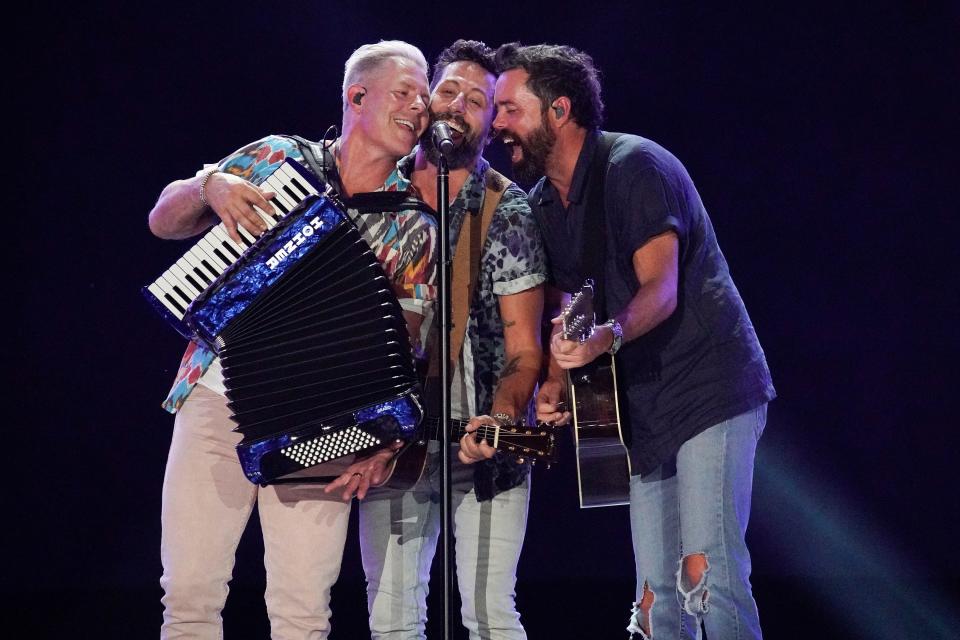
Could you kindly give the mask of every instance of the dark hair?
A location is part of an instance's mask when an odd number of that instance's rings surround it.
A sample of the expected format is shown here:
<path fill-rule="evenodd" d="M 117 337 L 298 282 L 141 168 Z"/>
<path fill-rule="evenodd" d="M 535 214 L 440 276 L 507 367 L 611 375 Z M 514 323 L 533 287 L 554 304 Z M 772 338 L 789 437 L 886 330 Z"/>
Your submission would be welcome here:
<path fill-rule="evenodd" d="M 600 73 L 589 55 L 570 46 L 545 44 L 524 46 L 517 42 L 500 45 L 495 55 L 497 73 L 502 73 L 511 69 L 520 68 L 528 73 L 527 87 L 541 100 L 544 113 L 557 98 L 565 96 L 571 100 L 571 117 L 581 126 L 588 129 L 597 129 L 602 125 L 604 105 L 601 96 Z"/>
<path fill-rule="evenodd" d="M 431 82 L 431 89 L 435 88 L 443 74 L 444 69 L 453 62 L 464 61 L 474 62 L 493 75 L 497 76 L 497 69 L 494 50 L 481 41 L 459 39 L 440 53 L 435 62 Z"/>

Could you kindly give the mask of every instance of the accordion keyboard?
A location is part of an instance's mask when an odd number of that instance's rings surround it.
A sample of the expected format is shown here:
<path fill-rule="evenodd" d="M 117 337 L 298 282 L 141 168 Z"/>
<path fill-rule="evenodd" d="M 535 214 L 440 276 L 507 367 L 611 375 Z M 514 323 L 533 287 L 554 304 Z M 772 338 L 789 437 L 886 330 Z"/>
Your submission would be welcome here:
<path fill-rule="evenodd" d="M 242 241 L 240 245 L 230 238 L 223 223 L 219 223 L 212 228 L 188 251 L 157 279 L 144 289 L 147 296 L 181 333 L 185 334 L 182 323 L 187 307 L 257 240 L 241 227 L 237 229 Z M 308 196 L 320 193 L 316 180 L 294 161 L 288 159 L 260 185 L 263 189 L 277 193 L 273 200 L 275 215 L 270 215 L 258 210 L 269 230 Z"/>

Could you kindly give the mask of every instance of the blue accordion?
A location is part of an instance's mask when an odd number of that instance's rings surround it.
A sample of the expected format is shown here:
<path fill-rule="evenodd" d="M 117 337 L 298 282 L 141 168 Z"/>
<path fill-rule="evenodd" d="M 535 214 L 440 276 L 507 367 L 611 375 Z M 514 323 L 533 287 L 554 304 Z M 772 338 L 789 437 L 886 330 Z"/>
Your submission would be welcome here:
<path fill-rule="evenodd" d="M 407 331 L 399 304 L 378 260 L 337 201 L 311 194 L 264 234 L 187 307 L 183 320 L 192 338 L 214 350 L 221 359 L 229 408 L 243 438 L 237 449 L 246 476 L 254 483 L 304 482 L 307 470 L 355 454 L 361 455 L 399 440 L 408 442 L 418 437 L 422 415 L 419 387 Z"/>

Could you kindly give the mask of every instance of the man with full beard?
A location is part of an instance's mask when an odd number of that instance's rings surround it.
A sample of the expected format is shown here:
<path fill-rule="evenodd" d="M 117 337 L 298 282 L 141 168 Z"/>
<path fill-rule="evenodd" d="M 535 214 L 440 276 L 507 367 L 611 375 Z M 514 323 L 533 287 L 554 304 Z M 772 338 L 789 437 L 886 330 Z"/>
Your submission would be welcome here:
<path fill-rule="evenodd" d="M 480 42 L 459 40 L 442 52 L 435 65 L 430 106 L 430 123 L 442 120 L 450 125 L 455 148 L 448 161 L 450 172 L 450 240 L 453 253 L 471 250 L 465 241 L 457 245 L 461 229 L 496 203 L 481 251 L 464 344 L 455 365 L 451 399 L 453 418 L 469 419 L 471 430 L 482 424 L 513 424 L 526 417 L 542 361 L 539 325 L 543 307 L 542 284 L 546 279 L 544 248 L 523 191 L 495 172 L 481 155 L 491 138 L 496 77 L 492 50 Z M 517 565 L 525 531 L 529 491 L 529 466 L 468 435 L 460 439 L 459 463 L 453 463 L 453 520 L 456 536 L 456 559 L 463 620 L 471 638 L 526 639 L 514 602 Z M 433 443 L 426 476 L 410 492 L 376 489 L 367 494 L 368 487 L 382 478 L 386 453 L 370 457 L 367 468 L 352 468 L 326 490 L 342 490 L 345 500 L 355 492 L 361 500 L 360 525 L 363 560 L 367 581 L 372 638 L 424 638 L 427 586 L 439 532 L 439 444 Z M 399 162 L 401 173 L 409 176 L 420 197 L 436 209 L 436 181 L 439 153 L 427 129 L 416 153 Z"/>
<path fill-rule="evenodd" d="M 590 56 L 567 46 L 510 44 L 498 49 L 497 116 L 493 124 L 511 151 L 512 164 L 521 180 L 543 176 L 528 198 L 541 229 L 550 262 L 552 283 L 569 298 L 589 277 L 594 279 L 599 326 L 585 342 L 562 339 L 558 317 L 550 345 L 550 370 L 536 400 L 539 420 L 565 424 L 571 417 L 559 404 L 565 399 L 564 370 L 586 365 L 605 353 L 615 354 L 620 416 L 632 440 L 629 452 L 631 522 L 637 574 L 637 599 L 628 629 L 636 639 L 698 638 L 701 623 L 710 638 L 759 638 L 761 631 L 749 580 L 750 560 L 744 537 L 749 516 L 755 448 L 766 421 L 766 406 L 776 396 L 762 350 L 694 184 L 682 164 L 664 148 L 640 136 L 600 132 L 603 108 L 597 71 Z"/>

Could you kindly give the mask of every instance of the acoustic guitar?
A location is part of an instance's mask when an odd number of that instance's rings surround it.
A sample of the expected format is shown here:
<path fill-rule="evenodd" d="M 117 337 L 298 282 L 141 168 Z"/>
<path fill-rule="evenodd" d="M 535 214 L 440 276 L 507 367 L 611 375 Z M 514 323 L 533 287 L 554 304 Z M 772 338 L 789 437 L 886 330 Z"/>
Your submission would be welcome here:
<path fill-rule="evenodd" d="M 621 505 L 629 503 L 630 462 L 621 432 L 618 404 L 615 359 L 609 354 L 604 354 L 586 366 L 568 371 L 568 392 L 573 420 L 580 504 L 581 508 Z M 596 326 L 593 302 L 594 282 L 588 279 L 561 313 L 563 338 L 583 343 L 591 336 Z"/>

